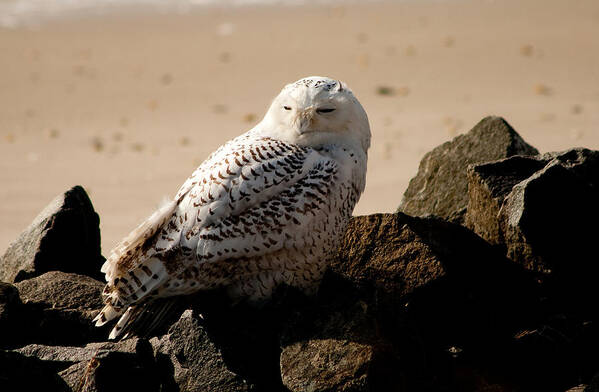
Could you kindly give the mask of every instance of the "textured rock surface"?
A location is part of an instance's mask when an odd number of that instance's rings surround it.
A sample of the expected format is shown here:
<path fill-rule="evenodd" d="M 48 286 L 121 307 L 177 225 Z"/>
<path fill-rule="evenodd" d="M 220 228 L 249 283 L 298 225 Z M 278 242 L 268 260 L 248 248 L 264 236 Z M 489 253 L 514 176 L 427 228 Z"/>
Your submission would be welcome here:
<path fill-rule="evenodd" d="M 22 301 L 26 303 L 34 303 L 48 308 L 61 309 L 75 309 L 86 311 L 92 309 L 99 310 L 103 305 L 101 298 L 101 294 L 104 284 L 101 282 L 86 276 L 58 271 L 52 271 L 37 277 L 16 283 Z"/>
<path fill-rule="evenodd" d="M 515 185 L 526 179 L 546 165 L 547 161 L 539 156 L 530 157 L 524 156 L 515 156 L 501 160 L 470 166 L 468 170 L 468 202 L 465 220 L 465 225 L 492 244 L 499 244 L 503 242 L 503 236 L 499 224 L 499 212 L 506 197 Z"/>
<path fill-rule="evenodd" d="M 16 287 L 8 283 L 0 282 L 0 332 L 0 348 L 3 347 L 9 346 L 11 342 L 15 340 L 15 336 L 17 336 L 24 326 L 24 321 L 22 315 L 23 305 Z"/>
<path fill-rule="evenodd" d="M 181 392 L 206 390 L 221 391 L 248 391 L 249 387 L 242 377 L 229 370 L 220 351 L 210 339 L 205 330 L 200 324 L 201 320 L 191 310 L 187 310 L 175 325 L 170 329 L 168 334 L 160 338 L 155 338 L 151 341 L 155 351 L 169 357 L 172 362 L 174 370 L 174 380 Z"/>
<path fill-rule="evenodd" d="M 49 366 L 40 359 L 33 357 L 28 357 L 16 352 L 0 351 L 0 390 L 5 391 L 49 391 L 66 392 L 72 389 L 56 373 L 56 369 Z"/>
<path fill-rule="evenodd" d="M 596 232 L 593 228 L 599 217 L 599 152 L 585 149 L 574 149 L 563 152 L 545 154 L 535 157 L 514 157 L 499 161 L 471 167 L 469 171 L 469 202 L 466 224 L 487 241 L 503 249 L 508 258 L 535 272 L 558 275 L 563 278 L 575 275 L 580 285 L 588 275 L 599 273 L 599 265 L 591 260 L 597 260 L 595 248 Z"/>
<path fill-rule="evenodd" d="M 12 286 L 5 284 L 1 287 L 13 287 L 10 298 L 16 298 L 6 305 L 9 309 L 5 312 L 0 311 L 0 326 L 4 324 L 2 314 L 7 313 L 6 325 L 13 332 L 8 336 L 4 335 L 0 340 L 0 347 L 10 348 L 30 343 L 81 345 L 91 341 L 104 341 L 108 328 L 97 328 L 92 325 L 91 321 L 101 306 L 101 300 L 100 296 L 103 284 L 87 276 L 53 271 L 31 279 L 19 282 Z"/>
<path fill-rule="evenodd" d="M 399 213 L 374 215 L 353 218 L 338 257 L 323 282 L 317 300 L 289 321 L 282 335 L 281 369 L 284 383 L 291 390 L 414 390 L 439 390 L 456 381 L 443 374 L 443 368 L 451 365 L 453 360 L 448 348 L 455 346 L 466 356 L 484 357 L 491 355 L 489 349 L 500 344 L 499 336 L 509 336 L 517 323 L 527 323 L 536 305 L 534 286 L 526 271 L 510 262 L 493 250 L 491 246 L 464 227 L 434 218 L 415 218 Z M 331 358 L 328 370 L 322 366 L 323 358 Z M 506 289 L 505 282 L 510 282 L 510 290 Z"/>
<path fill-rule="evenodd" d="M 368 370 L 374 358 L 373 346 L 345 340 L 327 339 L 313 340 L 298 342 L 286 347 L 281 356 L 281 371 L 284 384 L 292 391 L 342 391 L 369 390 L 368 379 Z"/>
<path fill-rule="evenodd" d="M 402 200 L 398 210 L 416 216 L 432 214 L 453 222 L 462 223 L 468 201 L 468 184 L 466 170 L 469 164 L 493 161 L 515 155 L 535 155 L 539 152 L 523 140 L 505 120 L 499 117 L 486 117 L 481 121 L 469 132 L 439 146 L 426 154 L 421 161 L 416 176 L 411 180 Z"/>
<path fill-rule="evenodd" d="M 499 214 L 499 220 L 508 257 L 532 270 L 548 272 L 556 268 L 581 273 L 581 269 L 593 265 L 593 271 L 597 272 L 599 265 L 588 261 L 598 260 L 594 244 L 597 239 L 596 230 L 592 230 L 599 219 L 599 151 L 576 149 L 560 153 L 553 153 L 542 156 L 549 161 L 543 168 L 515 186 L 505 199 Z"/>
<path fill-rule="evenodd" d="M 167 371 L 158 367 L 151 346 L 147 341 L 138 339 L 130 339 L 115 343 L 94 343 L 81 347 L 68 347 L 37 345 L 29 345 L 11 352 L 4 352 L 5 355 L 17 355 L 30 361 L 41 360 L 32 367 L 38 371 L 53 372 L 62 382 L 58 385 L 69 386 L 65 390 L 90 391 L 144 390 L 149 391 L 174 390 Z M 45 387 L 44 390 L 53 390 Z"/>
<path fill-rule="evenodd" d="M 89 198 L 81 186 L 76 186 L 53 200 L 34 220 L 9 247 L 0 260 L 0 281 L 15 282 L 43 274 L 45 272 L 55 270 L 78 273 L 101 279 L 100 268 L 105 258 L 101 257 L 100 244 L 99 218 L 93 207 Z"/>

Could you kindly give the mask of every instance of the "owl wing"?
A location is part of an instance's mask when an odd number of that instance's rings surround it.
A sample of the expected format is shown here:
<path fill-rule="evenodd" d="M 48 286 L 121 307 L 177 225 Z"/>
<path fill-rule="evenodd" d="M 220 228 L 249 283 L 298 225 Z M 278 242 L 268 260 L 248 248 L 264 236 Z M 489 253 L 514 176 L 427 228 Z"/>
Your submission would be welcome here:
<path fill-rule="evenodd" d="M 336 181 L 337 163 L 314 149 L 305 148 L 269 138 L 257 137 L 246 134 L 225 145 L 204 162 L 184 184 L 175 199 L 157 212 L 129 236 L 125 246 L 115 252 L 103 267 L 108 281 L 104 294 L 107 305 L 97 319 L 97 326 L 121 314 L 126 306 L 139 301 L 171 277 L 184 270 L 193 262 L 213 262 L 221 260 L 256 256 L 287 247 L 302 246 L 301 232 L 315 226 L 309 223 L 317 218 L 326 219 L 326 199 L 331 182 Z M 190 251 L 195 251 L 194 257 L 171 257 Z"/>

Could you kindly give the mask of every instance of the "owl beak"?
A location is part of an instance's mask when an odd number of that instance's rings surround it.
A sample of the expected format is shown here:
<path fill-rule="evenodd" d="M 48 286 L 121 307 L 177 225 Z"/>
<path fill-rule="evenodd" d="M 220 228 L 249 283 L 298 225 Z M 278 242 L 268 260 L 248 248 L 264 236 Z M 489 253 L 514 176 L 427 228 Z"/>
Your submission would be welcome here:
<path fill-rule="evenodd" d="M 314 112 L 314 108 L 309 108 L 298 113 L 295 121 L 297 128 L 297 132 L 301 135 L 310 132 L 310 126 L 312 125 L 312 121 Z"/>

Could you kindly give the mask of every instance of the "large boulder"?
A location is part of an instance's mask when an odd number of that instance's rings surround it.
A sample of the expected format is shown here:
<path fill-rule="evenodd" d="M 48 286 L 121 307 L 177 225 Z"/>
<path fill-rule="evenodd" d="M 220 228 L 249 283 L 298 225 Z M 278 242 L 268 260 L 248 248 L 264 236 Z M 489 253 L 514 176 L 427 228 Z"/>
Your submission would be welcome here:
<path fill-rule="evenodd" d="M 493 161 L 515 155 L 538 155 L 537 149 L 527 144 L 503 118 L 497 117 L 487 117 L 482 120 L 469 132 L 439 146 L 426 154 L 421 161 L 416 175 L 410 182 L 404 194 L 398 210 L 410 215 L 420 216 L 429 214 L 438 216 L 452 222 L 463 223 L 464 216 L 468 200 L 468 185 L 466 169 L 471 164 Z"/>
<path fill-rule="evenodd" d="M 104 340 L 108 331 L 106 327 L 98 328 L 94 327 L 91 321 L 102 305 L 101 296 L 103 284 L 87 276 L 54 271 L 34 278 L 15 283 L 14 289 L 18 300 L 11 301 L 12 307 L 9 323 L 12 327 L 13 332 L 9 339 L 0 340 L 0 347 L 17 347 L 24 344 L 31 343 L 81 345 L 91 341 L 99 341 Z"/>
<path fill-rule="evenodd" d="M 210 338 L 197 314 L 188 309 L 171 328 L 168 334 L 151 340 L 155 352 L 164 355 L 171 360 L 174 371 L 173 376 L 176 384 L 181 392 L 189 391 L 210 390 L 227 392 L 250 390 L 248 384 L 242 377 L 231 370 L 226 363 L 220 350 Z M 256 353 L 259 358 L 260 353 Z"/>
<path fill-rule="evenodd" d="M 469 202 L 466 224 L 485 239 L 503 249 L 508 257 L 528 269 L 542 274 L 568 276 L 581 282 L 599 273 L 599 265 L 594 245 L 597 235 L 593 228 L 599 218 L 599 151 L 577 148 L 561 152 L 544 154 L 536 157 L 515 157 L 471 167 L 469 171 Z"/>
<path fill-rule="evenodd" d="M 26 346 L 17 350 L 0 352 L 0 368 L 8 366 L 8 362 L 2 361 L 2 354 L 7 360 L 13 357 L 17 358 L 21 361 L 29 361 L 29 365 L 31 374 L 40 373 L 64 390 L 96 392 L 123 390 L 176 391 L 168 366 L 158 366 L 158 358 L 154 357 L 152 347 L 146 340 L 134 338 L 115 343 L 110 342 L 102 343 L 92 343 L 82 347 L 66 347 L 39 345 L 35 344 Z M 24 381 L 19 373 L 14 373 L 5 377 L 14 386 Z M 60 390 L 49 386 L 41 389 Z"/>
<path fill-rule="evenodd" d="M 511 263 L 480 238 L 464 227 L 434 218 L 419 218 L 397 213 L 352 218 L 341 248 L 322 284 L 317 298 L 312 305 L 297 311 L 297 316 L 288 321 L 282 333 L 281 373 L 284 384 L 289 390 L 340 391 L 394 390 L 439 390 L 461 382 L 456 375 L 446 373 L 454 361 L 451 347 L 467 358 L 484 358 L 498 353 L 520 323 L 526 323 L 533 317 L 536 304 L 535 287 L 527 271 Z M 510 288 L 504 286 L 509 280 Z"/>
<path fill-rule="evenodd" d="M 34 220 L 9 247 L 0 260 L 0 281 L 15 282 L 41 275 L 45 272 L 56 270 L 84 274 L 102 280 L 100 269 L 104 259 L 101 254 L 100 243 L 99 218 L 93 207 L 89 198 L 82 186 L 76 186 L 63 194 L 56 197 Z"/>

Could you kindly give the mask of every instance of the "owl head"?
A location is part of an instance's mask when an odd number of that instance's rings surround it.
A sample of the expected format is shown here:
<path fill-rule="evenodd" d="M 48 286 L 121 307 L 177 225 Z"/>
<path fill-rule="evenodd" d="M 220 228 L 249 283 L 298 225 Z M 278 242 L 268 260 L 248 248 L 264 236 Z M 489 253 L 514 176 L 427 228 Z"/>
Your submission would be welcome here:
<path fill-rule="evenodd" d="M 350 89 L 343 82 L 326 77 L 313 76 L 301 79 L 293 83 L 286 85 L 272 103 L 264 118 L 259 126 L 264 132 L 282 140 L 305 146 L 315 146 L 324 144 L 337 143 L 345 144 L 363 149 L 365 153 L 370 145 L 370 129 L 368 119 L 365 111 Z"/>

